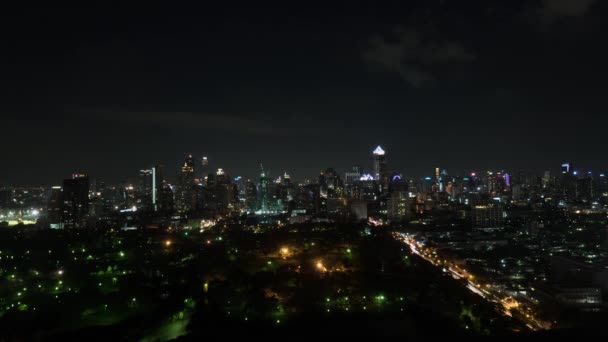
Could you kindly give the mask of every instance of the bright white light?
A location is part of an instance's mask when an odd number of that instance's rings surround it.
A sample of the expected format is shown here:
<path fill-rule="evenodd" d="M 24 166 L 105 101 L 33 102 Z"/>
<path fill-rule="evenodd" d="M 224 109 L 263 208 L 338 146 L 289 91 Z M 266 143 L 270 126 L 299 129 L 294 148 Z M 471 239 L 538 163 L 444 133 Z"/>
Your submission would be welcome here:
<path fill-rule="evenodd" d="M 378 147 L 374 150 L 373 154 L 376 155 L 385 155 L 385 151 L 380 147 L 382 146 L 376 146 Z"/>
<path fill-rule="evenodd" d="M 374 179 L 374 177 L 370 174 L 364 174 L 360 177 L 360 181 L 373 181 Z"/>
<path fill-rule="evenodd" d="M 31 213 L 33 216 L 37 216 L 41 213 L 37 210 L 35 209 L 34 210 L 33 209 Z"/>

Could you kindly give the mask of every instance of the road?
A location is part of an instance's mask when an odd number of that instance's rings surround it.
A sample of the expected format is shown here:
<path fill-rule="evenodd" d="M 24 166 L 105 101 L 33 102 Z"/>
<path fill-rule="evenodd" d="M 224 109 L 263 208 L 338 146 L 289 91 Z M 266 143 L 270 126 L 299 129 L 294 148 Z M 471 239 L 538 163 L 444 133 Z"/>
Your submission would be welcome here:
<path fill-rule="evenodd" d="M 436 267 L 441 268 L 444 273 L 449 273 L 454 279 L 466 281 L 466 288 L 490 302 L 499 304 L 503 314 L 517 319 L 525 323 L 527 327 L 534 331 L 550 329 L 551 324 L 538 318 L 534 312 L 536 310 L 530 304 L 521 302 L 514 298 L 503 293 L 501 287 L 496 284 L 489 283 L 485 284 L 481 284 L 477 281 L 478 277 L 459 266 L 460 263 L 455 260 L 448 260 L 445 256 L 441 257 L 434 248 L 427 247 L 412 235 L 394 232 L 393 237 L 407 245 L 412 253 L 419 256 Z"/>

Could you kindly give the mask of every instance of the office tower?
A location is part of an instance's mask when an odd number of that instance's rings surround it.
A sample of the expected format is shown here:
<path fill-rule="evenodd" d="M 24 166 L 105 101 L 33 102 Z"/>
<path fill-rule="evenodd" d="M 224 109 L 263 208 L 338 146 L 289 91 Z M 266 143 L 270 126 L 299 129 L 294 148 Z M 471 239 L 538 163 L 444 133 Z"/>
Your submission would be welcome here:
<path fill-rule="evenodd" d="M 560 191 L 562 198 L 567 201 L 571 201 L 576 198 L 576 194 L 577 172 L 573 168 L 572 163 L 563 163 L 562 166 L 562 170 L 560 186 Z"/>
<path fill-rule="evenodd" d="M 223 214 L 227 213 L 229 208 L 233 202 L 234 194 L 233 186 L 231 182 L 228 174 L 220 167 L 215 174 L 215 182 L 214 187 L 210 189 L 213 193 L 213 197 L 215 201 L 215 207 L 218 212 Z"/>
<path fill-rule="evenodd" d="M 164 186 L 163 169 L 163 165 L 157 165 L 152 168 L 152 203 L 153 211 L 158 211 L 160 207 L 161 199 L 163 193 L 162 189 Z"/>
<path fill-rule="evenodd" d="M 184 213 L 194 210 L 196 206 L 196 194 L 194 186 L 195 186 L 195 164 L 192 155 L 188 155 L 185 160 L 178 177 L 178 181 L 176 195 L 176 200 L 177 212 Z"/>
<path fill-rule="evenodd" d="M 608 196 L 608 179 L 607 172 L 601 172 L 597 178 L 595 182 L 596 184 L 595 188 L 597 189 L 597 195 L 595 196 L 600 196 L 604 197 Z"/>
<path fill-rule="evenodd" d="M 456 198 L 463 194 L 465 191 L 465 180 L 468 181 L 468 178 L 464 178 L 459 176 L 458 177 L 454 177 L 452 180 L 450 194 L 452 198 Z"/>
<path fill-rule="evenodd" d="M 583 202 L 591 201 L 594 195 L 593 182 L 592 172 L 588 172 L 587 174 L 582 176 L 576 180 L 576 197 L 577 201 L 585 201 Z"/>
<path fill-rule="evenodd" d="M 360 166 L 353 166 L 351 170 L 345 173 L 345 185 L 348 186 L 352 184 L 360 179 L 362 174 L 362 171 Z"/>
<path fill-rule="evenodd" d="M 283 176 L 283 184 L 285 188 L 285 192 L 283 200 L 289 202 L 294 200 L 295 194 L 294 184 L 292 182 L 291 177 L 286 171 Z"/>
<path fill-rule="evenodd" d="M 381 188 L 381 192 L 385 192 L 388 191 L 388 167 L 386 161 L 385 152 L 380 146 L 376 146 L 378 147 L 373 151 L 374 169 L 374 179 L 380 184 Z"/>
<path fill-rule="evenodd" d="M 369 202 L 373 202 L 377 201 L 380 194 L 379 184 L 375 181 L 371 175 L 363 175 L 358 182 L 355 183 L 353 189 L 353 198 L 362 199 Z"/>
<path fill-rule="evenodd" d="M 398 173 L 393 173 L 389 178 L 390 180 L 388 189 L 390 194 L 399 193 L 403 193 L 407 195 L 408 189 L 408 183 L 405 179 L 404 180 L 402 175 Z"/>
<path fill-rule="evenodd" d="M 472 202 L 472 211 L 471 209 L 472 226 L 473 228 L 484 229 L 490 229 L 503 228 L 504 226 L 503 208 L 500 204 L 487 200 L 476 200 Z"/>
<path fill-rule="evenodd" d="M 63 206 L 62 191 L 62 186 L 53 186 L 50 193 L 49 200 L 47 204 L 47 216 L 49 224 L 51 229 L 59 229 L 63 228 L 62 211 Z"/>
<path fill-rule="evenodd" d="M 267 174 L 264 169 L 262 164 L 260 164 L 261 174 L 260 172 L 259 187 L 259 193 L 258 210 L 263 213 L 269 212 L 269 197 L 268 199 L 269 187 Z"/>
<path fill-rule="evenodd" d="M 152 200 L 153 186 L 153 173 L 151 169 L 143 169 L 139 171 L 139 184 L 137 185 L 138 197 L 138 209 L 149 210 L 153 208 Z"/>
<path fill-rule="evenodd" d="M 390 196 L 387 201 L 387 216 L 389 220 L 398 222 L 407 220 L 411 218 L 412 214 L 412 207 L 413 201 L 408 197 L 407 193 L 403 192 L 393 192 Z"/>
<path fill-rule="evenodd" d="M 253 182 L 249 179 L 248 179 L 245 186 L 245 204 L 247 209 L 251 211 L 255 211 L 257 204 L 257 188 L 254 182 Z"/>
<path fill-rule="evenodd" d="M 319 180 L 320 192 L 321 196 L 325 198 L 332 197 L 332 198 L 341 196 L 343 192 L 343 188 L 341 182 L 341 180 L 337 172 L 332 168 L 328 168 L 320 174 Z"/>
<path fill-rule="evenodd" d="M 158 211 L 159 207 L 160 197 L 162 194 L 163 181 L 162 172 L 162 167 L 160 164 L 149 169 L 140 170 L 139 175 L 139 181 L 138 188 L 141 206 L 145 210 Z"/>
<path fill-rule="evenodd" d="M 202 158 L 201 169 L 201 179 L 204 180 L 208 175 L 208 169 L 209 161 L 207 156 L 203 156 Z"/>
<path fill-rule="evenodd" d="M 344 182 L 345 191 L 345 195 L 349 197 L 353 197 L 353 190 L 355 186 L 355 185 L 360 179 L 362 175 L 362 170 L 360 166 L 353 166 L 351 170 L 351 171 L 345 173 Z"/>
<path fill-rule="evenodd" d="M 434 187 L 434 183 L 431 177 L 425 177 L 422 181 L 421 188 L 422 192 L 427 194 L 433 192 Z"/>
<path fill-rule="evenodd" d="M 67 179 L 63 181 L 63 189 L 62 193 L 63 211 L 62 219 L 66 227 L 75 228 L 84 227 L 86 223 L 86 219 L 89 209 L 89 179 L 87 175 L 83 174 L 73 174 L 71 179 Z"/>
<path fill-rule="evenodd" d="M 439 177 L 437 181 L 439 192 L 447 192 L 447 186 L 450 181 L 450 179 L 446 170 L 445 169 L 441 171 Z"/>

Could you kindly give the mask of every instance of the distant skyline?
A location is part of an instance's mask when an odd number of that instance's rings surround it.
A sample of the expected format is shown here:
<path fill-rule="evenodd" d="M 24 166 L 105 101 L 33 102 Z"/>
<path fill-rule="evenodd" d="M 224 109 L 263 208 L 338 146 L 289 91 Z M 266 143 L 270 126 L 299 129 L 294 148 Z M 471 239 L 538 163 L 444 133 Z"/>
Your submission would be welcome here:
<path fill-rule="evenodd" d="M 457 175 L 469 170 L 556 170 L 567 160 L 582 170 L 608 169 L 606 132 L 608 105 L 605 99 L 608 52 L 604 43 L 608 28 L 608 3 L 599 0 L 467 1 L 422 0 L 372 6 L 350 4 L 307 8 L 207 5 L 197 8 L 134 5 L 56 8 L 32 7 L 6 9 L 1 22 L 6 36 L 2 67 L 0 114 L 0 133 L 3 143 L 0 167 L 0 186 L 11 184 L 57 184 L 74 172 L 84 172 L 111 183 L 135 178 L 140 169 L 163 163 L 169 176 L 176 173 L 186 153 L 209 156 L 211 171 L 221 167 L 234 176 L 256 177 L 261 161 L 274 177 L 286 171 L 298 179 L 313 177 L 329 166 L 343 172 L 356 164 L 370 170 L 372 150 L 382 144 L 391 169 L 417 178 L 430 174 L 435 166 Z"/>
<path fill-rule="evenodd" d="M 275 179 L 287 172 L 294 181 L 302 181 L 308 179 L 315 181 L 320 173 L 329 168 L 333 168 L 343 177 L 345 172 L 349 172 L 353 166 L 362 167 L 364 174 L 373 174 L 372 157 L 378 146 L 377 146 L 368 154 L 369 160 L 362 162 L 354 162 L 351 166 L 338 167 L 331 165 L 321 167 L 309 174 L 293 168 L 276 169 L 267 166 L 275 164 L 260 161 L 244 169 L 250 170 L 251 174 L 244 173 L 213 162 L 213 158 L 206 154 L 198 154 L 192 153 L 196 163 L 196 172 L 198 177 L 202 167 L 202 157 L 207 156 L 210 161 L 207 167 L 207 173 L 214 173 L 220 168 L 232 178 L 241 177 L 247 179 L 258 180 L 260 173 L 260 164 L 264 165 L 265 172 L 271 179 Z M 513 169 L 501 167 L 478 168 L 470 167 L 459 169 L 454 169 L 441 165 L 431 165 L 425 168 L 425 173 L 417 174 L 410 173 L 405 170 L 394 167 L 390 164 L 390 158 L 389 162 L 389 172 L 400 172 L 403 176 L 413 179 L 421 179 L 428 176 L 434 176 L 436 167 L 447 170 L 450 176 L 466 176 L 473 172 L 479 175 L 487 171 L 496 172 L 504 171 L 513 175 L 520 171 L 526 173 L 536 173 L 539 177 L 546 171 L 551 171 L 553 175 L 559 174 L 563 163 L 568 162 L 574 166 L 574 170 L 583 173 L 591 171 L 594 175 L 603 172 L 608 172 L 608 168 L 602 169 L 592 169 L 584 167 L 580 167 L 577 163 L 570 160 L 566 160 L 555 163 L 548 167 L 536 170 L 532 169 Z M 111 184 L 136 182 L 140 170 L 150 168 L 157 165 L 164 165 L 164 177 L 171 183 L 175 183 L 179 172 L 186 156 L 191 153 L 182 153 L 182 158 L 169 166 L 165 163 L 149 164 L 135 170 L 128 170 L 116 179 L 109 178 L 95 172 L 81 169 L 76 169 L 53 181 L 47 182 L 39 181 L 35 179 L 31 182 L 1 182 L 0 186 L 13 185 L 60 185 L 63 180 L 69 178 L 75 173 L 85 173 L 93 179 Z M 390 152 L 380 145 L 387 158 L 391 157 Z"/>

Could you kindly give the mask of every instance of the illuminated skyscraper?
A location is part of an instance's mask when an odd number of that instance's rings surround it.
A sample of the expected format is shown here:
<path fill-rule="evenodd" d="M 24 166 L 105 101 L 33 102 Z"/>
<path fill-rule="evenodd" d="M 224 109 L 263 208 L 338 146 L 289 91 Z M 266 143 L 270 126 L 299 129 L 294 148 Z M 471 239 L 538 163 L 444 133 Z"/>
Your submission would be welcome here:
<path fill-rule="evenodd" d="M 261 171 L 260 175 L 259 186 L 260 187 L 259 192 L 260 198 L 259 196 L 259 201 L 258 210 L 263 213 L 269 212 L 268 189 L 268 178 L 265 170 L 264 169 L 262 164 L 260 164 Z"/>
<path fill-rule="evenodd" d="M 385 151 L 379 146 L 373 151 L 374 161 L 374 179 L 380 183 L 382 192 L 388 191 L 388 169 L 385 157 Z"/>
<path fill-rule="evenodd" d="M 162 173 L 162 167 L 160 164 L 149 169 L 140 170 L 139 177 L 140 182 L 138 191 L 139 190 L 141 198 L 141 203 L 144 210 L 158 211 L 159 207 L 160 198 L 162 195 L 163 180 Z"/>
<path fill-rule="evenodd" d="M 192 155 L 188 155 L 186 158 L 179 174 L 176 195 L 176 204 L 178 212 L 183 213 L 193 210 L 196 206 L 196 195 L 194 178 L 195 180 L 195 163 Z"/>

